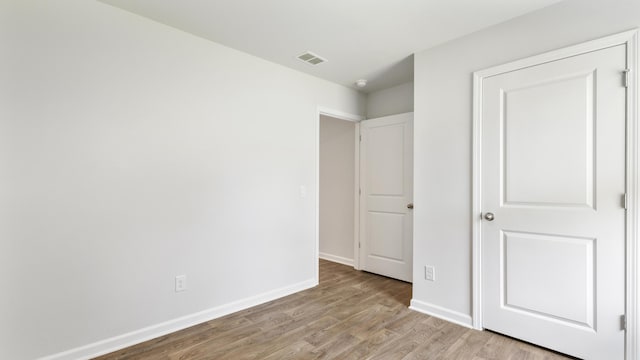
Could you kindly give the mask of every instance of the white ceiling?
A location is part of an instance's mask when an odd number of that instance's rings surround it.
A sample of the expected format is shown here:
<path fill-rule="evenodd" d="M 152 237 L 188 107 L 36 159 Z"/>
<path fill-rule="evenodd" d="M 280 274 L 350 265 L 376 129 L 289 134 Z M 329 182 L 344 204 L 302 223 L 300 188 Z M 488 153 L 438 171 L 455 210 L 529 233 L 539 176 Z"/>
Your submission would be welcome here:
<path fill-rule="evenodd" d="M 100 0 L 121 8 L 193 34 L 288 67 L 337 83 L 356 88 L 353 83 L 361 78 L 370 80 L 364 92 L 376 91 L 413 80 L 413 54 L 447 41 L 561 1 L 555 0 L 299 0 Z M 311 51 L 325 58 L 328 62 L 315 66 L 300 62 L 296 56 L 306 51 Z"/>

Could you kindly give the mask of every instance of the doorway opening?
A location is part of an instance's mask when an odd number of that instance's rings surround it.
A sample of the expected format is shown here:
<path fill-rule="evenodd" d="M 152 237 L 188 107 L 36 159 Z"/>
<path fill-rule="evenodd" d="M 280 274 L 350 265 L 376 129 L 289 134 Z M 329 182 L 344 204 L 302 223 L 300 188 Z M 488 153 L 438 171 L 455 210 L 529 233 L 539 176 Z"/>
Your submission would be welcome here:
<path fill-rule="evenodd" d="M 321 110 L 318 115 L 317 136 L 317 178 L 318 184 L 317 201 L 317 258 L 344 264 L 362 270 L 408 282 L 412 282 L 412 210 L 413 130 L 413 113 L 398 114 L 359 122 L 360 118 Z"/>
<path fill-rule="evenodd" d="M 319 258 L 351 266 L 356 267 L 358 230 L 358 202 L 357 191 L 359 179 L 358 173 L 359 153 L 358 139 L 359 131 L 359 123 L 353 119 L 320 113 L 318 129 L 318 182 L 319 186 L 318 207 L 318 238 Z"/>

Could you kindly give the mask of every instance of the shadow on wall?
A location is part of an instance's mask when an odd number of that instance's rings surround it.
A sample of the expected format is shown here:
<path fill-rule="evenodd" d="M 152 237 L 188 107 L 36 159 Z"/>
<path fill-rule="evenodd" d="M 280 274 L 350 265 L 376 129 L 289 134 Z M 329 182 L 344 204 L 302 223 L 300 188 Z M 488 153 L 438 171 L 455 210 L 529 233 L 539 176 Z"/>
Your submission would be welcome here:
<path fill-rule="evenodd" d="M 361 78 L 369 80 L 366 88 L 362 89 L 363 92 L 368 94 L 409 82 L 413 82 L 414 76 L 414 55 L 412 54 L 408 56 L 373 72 L 361 75 Z"/>

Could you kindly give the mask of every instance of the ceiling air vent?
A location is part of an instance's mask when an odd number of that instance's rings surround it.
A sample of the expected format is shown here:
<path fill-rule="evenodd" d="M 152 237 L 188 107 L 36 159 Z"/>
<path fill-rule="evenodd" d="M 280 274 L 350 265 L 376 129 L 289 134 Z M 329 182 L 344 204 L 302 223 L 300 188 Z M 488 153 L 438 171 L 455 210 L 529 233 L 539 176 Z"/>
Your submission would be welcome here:
<path fill-rule="evenodd" d="M 296 57 L 299 59 L 299 60 L 312 65 L 317 65 L 327 61 L 327 60 L 311 52 L 306 52 Z"/>

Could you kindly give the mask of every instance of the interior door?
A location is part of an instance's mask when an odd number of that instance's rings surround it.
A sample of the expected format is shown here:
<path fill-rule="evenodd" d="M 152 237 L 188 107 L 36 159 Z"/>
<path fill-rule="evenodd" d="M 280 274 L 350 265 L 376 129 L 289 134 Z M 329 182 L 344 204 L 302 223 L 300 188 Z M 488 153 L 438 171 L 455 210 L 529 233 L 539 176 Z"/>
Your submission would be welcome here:
<path fill-rule="evenodd" d="M 413 113 L 403 114 L 361 121 L 361 148 L 360 152 L 361 205 L 360 266 L 363 270 L 410 282 L 412 281 L 412 247 L 413 217 L 412 213 L 413 181 Z"/>
<path fill-rule="evenodd" d="M 626 63 L 625 45 L 621 45 L 486 78 L 483 82 L 482 119 L 482 265 L 483 327 L 584 359 L 624 359 L 624 332 L 621 326 L 621 317 L 625 312 L 625 216 L 623 197 L 625 190 L 625 118 L 626 94 L 622 79 Z"/>

